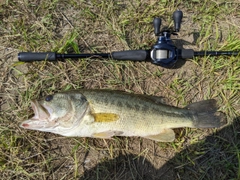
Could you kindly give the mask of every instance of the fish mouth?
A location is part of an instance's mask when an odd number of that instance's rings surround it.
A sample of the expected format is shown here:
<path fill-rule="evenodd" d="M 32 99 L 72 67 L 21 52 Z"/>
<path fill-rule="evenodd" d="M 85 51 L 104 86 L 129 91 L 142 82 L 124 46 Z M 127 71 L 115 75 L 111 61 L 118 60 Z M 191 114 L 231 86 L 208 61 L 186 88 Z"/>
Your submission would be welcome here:
<path fill-rule="evenodd" d="M 47 109 L 48 108 L 46 108 L 39 103 L 38 101 L 34 100 L 32 102 L 31 100 L 31 105 L 35 115 L 30 119 L 33 120 L 48 120 L 50 116 L 50 114 Z"/>
<path fill-rule="evenodd" d="M 49 118 L 50 120 L 50 114 L 49 110 L 38 102 L 39 101 L 34 100 L 32 101 L 31 102 L 31 106 L 34 112 L 34 116 L 27 120 L 26 120 L 19 125 L 23 128 L 30 129 L 34 129 L 45 128 L 50 123 Z"/>

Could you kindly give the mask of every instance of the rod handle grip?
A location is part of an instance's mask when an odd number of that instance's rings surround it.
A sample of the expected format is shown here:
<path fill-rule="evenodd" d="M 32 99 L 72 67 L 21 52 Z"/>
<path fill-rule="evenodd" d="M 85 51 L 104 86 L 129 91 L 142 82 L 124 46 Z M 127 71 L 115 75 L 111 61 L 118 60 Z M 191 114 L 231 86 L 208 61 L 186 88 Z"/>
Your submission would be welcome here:
<path fill-rule="evenodd" d="M 21 61 L 25 62 L 40 61 L 45 61 L 43 60 L 52 61 L 56 61 L 57 57 L 56 59 L 56 53 L 54 52 L 48 52 L 44 53 L 38 52 L 20 52 L 22 53 L 18 53 L 18 60 Z"/>
<path fill-rule="evenodd" d="M 180 49 L 180 57 L 183 59 L 190 59 L 194 57 L 194 50 L 192 49 Z"/>
<path fill-rule="evenodd" d="M 147 50 L 130 50 L 126 51 L 122 51 L 112 52 L 111 55 L 113 59 L 118 60 L 123 60 L 140 61 L 144 61 L 148 59 L 150 55 L 149 56 L 150 52 Z"/>

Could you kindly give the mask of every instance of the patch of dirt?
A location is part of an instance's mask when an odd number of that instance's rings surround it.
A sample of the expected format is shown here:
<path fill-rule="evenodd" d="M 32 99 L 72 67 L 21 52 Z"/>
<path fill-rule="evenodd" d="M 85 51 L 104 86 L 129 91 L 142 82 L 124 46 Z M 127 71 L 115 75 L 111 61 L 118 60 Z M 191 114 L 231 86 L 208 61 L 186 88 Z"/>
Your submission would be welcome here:
<path fill-rule="evenodd" d="M 13 72 L 14 64 L 18 62 L 17 55 L 19 51 L 19 50 L 8 47 L 6 47 L 0 46 L 0 70 L 1 68 L 0 77 L 0 95 L 1 101 L 0 106 L 0 110 L 3 111 L 9 108 L 10 108 L 10 104 L 15 101 L 16 101 L 17 97 L 17 91 L 19 88 L 19 91 L 24 83 L 22 78 L 18 76 L 18 72 L 14 71 Z M 21 66 L 18 70 L 22 73 L 26 73 L 27 72 L 27 68 L 25 66 Z"/>

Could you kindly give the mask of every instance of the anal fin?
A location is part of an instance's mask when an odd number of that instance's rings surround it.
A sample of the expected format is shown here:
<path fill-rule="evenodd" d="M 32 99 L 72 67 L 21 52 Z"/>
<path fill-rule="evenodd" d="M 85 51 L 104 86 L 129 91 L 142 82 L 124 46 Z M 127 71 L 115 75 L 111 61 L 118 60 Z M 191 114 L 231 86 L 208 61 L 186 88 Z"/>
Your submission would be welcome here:
<path fill-rule="evenodd" d="M 96 138 L 109 139 L 113 137 L 114 136 L 118 136 L 124 133 L 120 131 L 106 131 L 104 132 L 96 133 L 92 134 L 92 137 Z"/>
<path fill-rule="evenodd" d="M 171 129 L 163 129 L 159 134 L 147 136 L 143 137 L 145 138 L 160 142 L 170 142 L 174 141 L 175 137 L 175 134 L 173 130 Z"/>

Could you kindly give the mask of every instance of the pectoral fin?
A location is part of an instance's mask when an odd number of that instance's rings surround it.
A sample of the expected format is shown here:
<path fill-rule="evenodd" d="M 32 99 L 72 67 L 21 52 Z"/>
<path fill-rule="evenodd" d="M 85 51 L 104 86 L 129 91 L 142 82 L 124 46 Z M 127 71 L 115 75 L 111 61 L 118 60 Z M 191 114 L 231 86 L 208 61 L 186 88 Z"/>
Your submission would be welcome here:
<path fill-rule="evenodd" d="M 109 139 L 114 136 L 118 136 L 124 133 L 120 131 L 106 131 L 104 132 L 96 133 L 92 134 L 92 137 L 97 138 Z"/>
<path fill-rule="evenodd" d="M 92 114 L 94 118 L 94 122 L 111 122 L 116 121 L 120 118 L 119 117 L 117 114 L 111 113 L 94 113 Z"/>
<path fill-rule="evenodd" d="M 147 136 L 143 137 L 145 138 L 160 142 L 170 142 L 174 141 L 175 137 L 175 134 L 173 130 L 171 129 L 163 129 L 159 134 Z"/>

